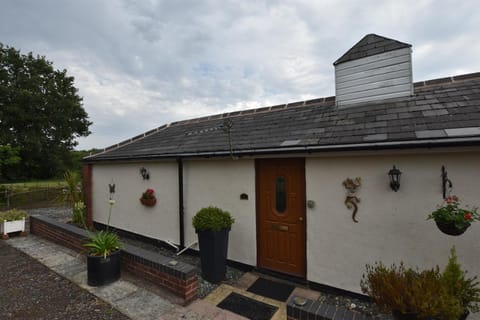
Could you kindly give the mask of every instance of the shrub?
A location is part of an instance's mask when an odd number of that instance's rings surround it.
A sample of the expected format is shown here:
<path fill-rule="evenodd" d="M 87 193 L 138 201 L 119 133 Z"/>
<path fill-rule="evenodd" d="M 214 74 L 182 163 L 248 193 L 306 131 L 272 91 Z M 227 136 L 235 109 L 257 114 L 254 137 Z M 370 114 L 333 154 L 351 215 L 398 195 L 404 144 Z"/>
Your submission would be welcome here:
<path fill-rule="evenodd" d="M 480 290 L 478 287 L 479 283 L 476 276 L 471 278 L 466 278 L 466 271 L 462 270 L 460 265 L 457 261 L 455 247 L 452 247 L 448 262 L 442 274 L 442 280 L 445 287 L 450 294 L 460 299 L 463 308 L 471 312 L 478 312 L 480 309 Z"/>
<path fill-rule="evenodd" d="M 82 227 L 86 227 L 85 224 L 85 205 L 83 201 L 79 201 L 74 204 L 74 206 L 72 212 L 72 223 Z"/>
<path fill-rule="evenodd" d="M 0 212 L 0 222 L 5 221 L 10 221 L 21 220 L 27 217 L 28 216 L 26 212 L 27 211 L 15 209 L 10 209 L 12 210 L 4 211 Z"/>
<path fill-rule="evenodd" d="M 372 297 L 381 310 L 389 312 L 395 311 L 405 314 L 411 313 L 417 315 L 420 319 L 432 317 L 437 317 L 447 320 L 457 320 L 463 311 L 460 299 L 450 294 L 445 287 L 442 281 L 440 272 L 438 267 L 433 269 L 421 271 L 408 269 L 402 263 L 398 266 L 394 264 L 389 267 L 377 262 L 372 266 L 367 264 L 366 272 L 363 276 L 360 284 L 362 291 Z"/>
<path fill-rule="evenodd" d="M 203 208 L 199 211 L 196 214 L 192 219 L 192 223 L 194 228 L 198 231 L 204 231 L 208 230 L 217 231 L 228 228 L 230 228 L 234 221 L 229 212 L 213 206 L 208 206 L 210 207 Z"/>

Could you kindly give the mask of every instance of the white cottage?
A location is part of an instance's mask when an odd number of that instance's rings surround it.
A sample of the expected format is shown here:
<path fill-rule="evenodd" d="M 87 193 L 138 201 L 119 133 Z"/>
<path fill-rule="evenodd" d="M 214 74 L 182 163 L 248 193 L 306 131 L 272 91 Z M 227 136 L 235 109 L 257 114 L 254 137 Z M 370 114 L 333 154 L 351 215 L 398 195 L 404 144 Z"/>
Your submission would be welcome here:
<path fill-rule="evenodd" d="M 223 114 L 171 123 L 110 147 L 85 159 L 84 170 L 87 194 L 88 218 L 99 223 L 107 223 L 108 183 L 116 183 L 116 206 L 111 222 L 114 227 L 147 237 L 188 247 L 198 240 L 191 224 L 192 216 L 202 207 L 214 205 L 230 211 L 236 220 L 230 235 L 229 261 L 296 277 L 313 284 L 360 292 L 359 282 L 366 265 L 380 260 L 388 264 L 401 261 L 411 266 L 428 267 L 445 264 L 452 244 L 456 246 L 460 262 L 472 274 L 480 274 L 480 223 L 474 223 L 466 233 L 456 237 L 442 234 L 427 216 L 444 199 L 444 192 L 458 195 L 464 204 L 480 207 L 480 73 L 470 74 L 412 83 L 411 45 L 370 33 L 334 63 L 335 69 L 336 96 Z M 358 211 L 354 214 L 346 205 L 347 190 L 343 184 L 346 179 L 361 177 L 361 185 L 356 192 Z M 138 199 L 147 188 L 154 189 L 158 202 L 152 207 L 143 206 Z M 397 192 L 391 189 L 388 173 L 394 166 L 403 172 Z"/>

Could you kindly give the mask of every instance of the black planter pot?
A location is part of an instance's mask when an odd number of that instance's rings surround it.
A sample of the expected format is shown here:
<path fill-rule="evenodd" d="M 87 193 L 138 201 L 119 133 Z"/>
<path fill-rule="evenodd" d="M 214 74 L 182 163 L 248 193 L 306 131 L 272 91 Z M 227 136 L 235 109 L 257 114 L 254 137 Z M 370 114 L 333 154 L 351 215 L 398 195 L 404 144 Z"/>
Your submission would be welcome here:
<path fill-rule="evenodd" d="M 455 236 L 457 236 L 462 234 L 468 229 L 469 225 L 465 226 L 465 227 L 460 229 L 456 227 L 454 223 L 446 223 L 436 222 L 436 224 L 439 230 L 448 235 Z"/>
<path fill-rule="evenodd" d="M 198 235 L 202 273 L 202 277 L 206 280 L 213 283 L 217 283 L 225 279 L 228 247 L 228 239 L 230 228 L 217 231 L 213 231 L 209 230 L 205 231 L 196 231 Z"/>
<path fill-rule="evenodd" d="M 114 282 L 120 278 L 121 255 L 121 251 L 117 250 L 109 255 L 105 258 L 102 256 L 95 256 L 87 255 L 87 271 L 88 285 L 93 286 L 100 286 L 108 284 Z"/>

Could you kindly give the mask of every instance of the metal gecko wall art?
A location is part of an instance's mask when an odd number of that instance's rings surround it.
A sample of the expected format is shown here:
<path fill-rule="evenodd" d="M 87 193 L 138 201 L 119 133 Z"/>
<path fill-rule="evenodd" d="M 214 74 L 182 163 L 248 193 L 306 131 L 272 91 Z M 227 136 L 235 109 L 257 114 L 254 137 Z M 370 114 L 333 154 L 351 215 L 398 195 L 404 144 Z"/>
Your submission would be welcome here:
<path fill-rule="evenodd" d="M 358 190 L 361 185 L 361 179 L 360 177 L 356 177 L 355 179 L 348 178 L 342 183 L 343 185 L 347 190 L 347 194 L 346 198 L 344 202 L 348 209 L 353 209 L 352 216 L 352 220 L 356 223 L 358 223 L 358 220 L 356 220 L 356 216 L 358 209 L 358 203 L 360 202 L 360 198 L 358 198 L 356 194 Z"/>

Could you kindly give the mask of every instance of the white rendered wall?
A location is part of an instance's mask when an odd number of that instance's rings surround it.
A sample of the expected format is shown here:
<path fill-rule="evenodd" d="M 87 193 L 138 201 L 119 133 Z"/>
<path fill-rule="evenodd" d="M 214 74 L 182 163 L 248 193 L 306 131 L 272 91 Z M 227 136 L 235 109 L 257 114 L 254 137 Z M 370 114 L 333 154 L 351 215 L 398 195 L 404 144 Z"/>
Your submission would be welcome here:
<path fill-rule="evenodd" d="M 219 160 L 211 159 L 209 160 L 185 160 L 184 165 L 185 227 L 186 246 L 198 240 L 191 223 L 193 215 L 202 208 L 212 205 L 230 212 L 236 220 L 229 235 L 229 242 L 228 259 L 256 266 L 256 220 L 255 197 L 255 169 L 254 160 Z M 240 195 L 245 192 L 248 196 L 248 200 L 241 200 Z"/>
<path fill-rule="evenodd" d="M 381 156 L 341 156 L 306 158 L 306 180 L 307 200 L 313 200 L 317 203 L 315 209 L 307 209 L 307 264 L 308 280 L 360 293 L 359 282 L 367 264 L 379 261 L 389 264 L 402 261 L 408 266 L 424 268 L 431 268 L 438 264 L 442 269 L 445 265 L 452 245 L 456 246 L 459 262 L 468 270 L 470 275 L 480 275 L 480 222 L 475 222 L 463 235 L 456 237 L 448 236 L 440 232 L 432 220 L 426 220 L 427 215 L 442 203 L 441 166 L 445 165 L 449 177 L 453 183 L 453 194 L 459 195 L 462 204 L 480 206 L 480 153 L 453 153 Z M 341 183 L 347 178 L 362 177 L 362 185 L 358 193 L 360 200 L 357 216 L 359 223 L 353 223 L 350 212 L 344 204 L 346 190 Z M 390 189 L 387 174 L 394 164 L 402 171 L 400 191 L 395 192 Z"/>
<path fill-rule="evenodd" d="M 106 223 L 108 214 L 108 184 L 113 181 L 117 187 L 114 197 L 116 202 L 113 208 L 110 224 L 115 227 L 146 236 L 162 240 L 168 240 L 178 244 L 179 240 L 178 181 L 177 163 L 172 161 L 167 162 L 117 164 L 94 164 L 92 175 L 93 209 L 93 215 L 94 221 Z M 148 188 L 154 189 L 157 200 L 157 204 L 153 207 L 144 207 L 139 200 L 141 194 Z M 139 172 L 142 166 L 148 169 L 150 176 L 150 180 L 143 180 Z"/>

